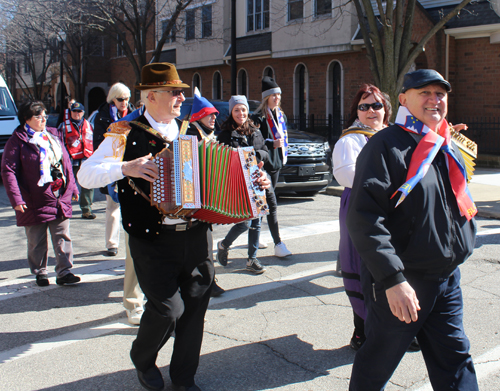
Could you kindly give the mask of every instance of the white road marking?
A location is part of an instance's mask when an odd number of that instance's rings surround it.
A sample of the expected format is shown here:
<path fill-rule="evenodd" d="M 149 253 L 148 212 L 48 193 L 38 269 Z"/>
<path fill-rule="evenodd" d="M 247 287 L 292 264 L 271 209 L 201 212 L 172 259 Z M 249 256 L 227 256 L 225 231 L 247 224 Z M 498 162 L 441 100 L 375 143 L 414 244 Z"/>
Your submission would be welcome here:
<path fill-rule="evenodd" d="M 130 326 L 126 320 L 118 322 L 113 322 L 96 327 L 86 328 L 30 344 L 23 345 L 4 352 L 0 352 L 0 363 L 6 363 L 37 354 L 84 340 L 97 337 L 114 332 L 121 329 L 134 328 L 134 326 Z M 335 269 L 335 263 L 329 263 L 328 265 L 287 276 L 283 279 L 229 291 L 224 294 L 224 297 L 212 298 L 210 302 L 209 307 L 243 297 L 279 288 L 285 286 L 319 277 L 333 273 Z"/>
<path fill-rule="evenodd" d="M 96 264 L 79 267 L 72 269 L 73 273 L 81 277 L 82 282 L 93 282 L 121 278 L 124 274 L 124 260 L 101 261 Z M 0 301 L 15 298 L 58 288 L 56 281 L 55 273 L 49 273 L 50 286 L 41 288 L 37 286 L 34 277 L 22 278 L 12 280 L 0 281 Z"/>
<path fill-rule="evenodd" d="M 338 232 L 339 230 L 339 221 L 336 220 L 321 222 L 289 227 L 280 227 L 280 236 L 282 240 L 288 240 L 327 233 Z M 268 243 L 272 241 L 272 237 L 269 231 L 261 231 L 260 241 Z M 241 235 L 233 244 L 233 246 L 245 245 L 248 243 L 247 235 Z M 223 238 L 218 239 L 214 239 L 214 243 L 216 243 Z"/>
<path fill-rule="evenodd" d="M 32 344 L 28 344 L 0 353 L 0 363 L 5 363 L 64 346 L 80 341 L 111 333 L 121 329 L 133 328 L 124 320 L 119 322 L 113 322 L 96 327 L 83 329 L 52 338 L 46 339 Z M 327 275 L 333 274 L 336 268 L 335 261 L 326 265 L 287 276 L 279 280 L 275 280 L 252 286 L 227 291 L 223 296 L 211 299 L 209 307 L 252 295 L 305 281 Z M 82 281 L 87 282 L 120 278 L 123 273 L 124 260 L 101 261 L 97 264 L 74 268 L 75 273 L 82 276 Z M 283 239 L 291 239 L 339 231 L 338 220 L 319 223 L 315 223 L 293 227 L 284 227 L 279 230 Z M 0 300 L 22 296 L 41 291 L 35 284 L 32 278 L 16 279 L 14 285 L 12 280 L 0 282 Z M 486 377 L 491 373 L 500 370 L 500 346 L 474 360 L 478 379 Z M 495 228 L 481 231 L 477 235 L 487 235 L 500 233 L 500 229 Z M 418 391 L 432 390 L 431 384 L 421 387 Z M 56 284 L 42 290 L 57 288 Z M 246 236 L 240 242 L 246 243 Z"/>
<path fill-rule="evenodd" d="M 500 228 L 491 228 L 493 229 L 488 229 L 479 231 L 477 232 L 477 236 L 484 236 L 489 235 L 500 234 Z"/>
<path fill-rule="evenodd" d="M 492 350 L 474 359 L 473 360 L 477 378 L 479 382 L 485 378 L 492 373 L 496 373 L 500 371 L 500 345 Z M 420 387 L 417 391 L 434 391 L 430 383 L 426 383 L 424 386 Z"/>
<path fill-rule="evenodd" d="M 7 363 L 36 354 L 42 353 L 53 349 L 63 347 L 73 343 L 92 338 L 94 338 L 120 330 L 125 329 L 132 328 L 135 326 L 130 326 L 126 320 L 122 321 L 105 324 L 97 327 L 93 327 L 79 330 L 52 338 L 46 339 L 32 344 L 28 344 L 6 351 L 0 353 L 0 363 Z"/>

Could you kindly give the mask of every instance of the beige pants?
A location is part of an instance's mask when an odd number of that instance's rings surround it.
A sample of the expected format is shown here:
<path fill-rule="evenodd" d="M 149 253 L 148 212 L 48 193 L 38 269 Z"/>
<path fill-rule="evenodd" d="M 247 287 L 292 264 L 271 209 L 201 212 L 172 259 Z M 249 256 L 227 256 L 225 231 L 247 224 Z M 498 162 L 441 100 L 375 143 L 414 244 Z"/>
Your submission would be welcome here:
<path fill-rule="evenodd" d="M 126 309 L 130 311 L 138 307 L 143 307 L 144 303 L 144 295 L 138 283 L 137 277 L 136 275 L 132 258 L 130 254 L 129 243 L 129 236 L 125 231 L 126 255 L 125 264 L 125 268 L 123 304 Z"/>
<path fill-rule="evenodd" d="M 121 217 L 120 204 L 113 201 L 113 199 L 108 195 L 106 195 L 106 219 L 105 232 L 106 248 L 110 249 L 114 248 L 119 249 L 119 244 L 121 225 Z"/>

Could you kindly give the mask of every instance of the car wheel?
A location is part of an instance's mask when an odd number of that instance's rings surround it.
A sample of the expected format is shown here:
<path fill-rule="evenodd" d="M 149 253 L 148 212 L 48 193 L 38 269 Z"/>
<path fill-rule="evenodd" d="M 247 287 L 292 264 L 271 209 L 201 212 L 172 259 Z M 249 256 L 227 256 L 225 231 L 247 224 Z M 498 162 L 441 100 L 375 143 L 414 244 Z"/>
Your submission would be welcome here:
<path fill-rule="evenodd" d="M 317 193 L 318 195 L 318 191 L 297 191 L 296 193 L 298 196 L 311 197 L 316 195 Z"/>

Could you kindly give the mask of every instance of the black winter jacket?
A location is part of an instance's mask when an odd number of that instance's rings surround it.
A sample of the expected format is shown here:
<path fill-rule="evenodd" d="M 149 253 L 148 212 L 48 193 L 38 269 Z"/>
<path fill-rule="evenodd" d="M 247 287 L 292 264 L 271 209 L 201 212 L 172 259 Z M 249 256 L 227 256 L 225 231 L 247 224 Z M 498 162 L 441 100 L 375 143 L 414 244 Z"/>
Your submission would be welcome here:
<path fill-rule="evenodd" d="M 93 146 L 95 151 L 104 139 L 104 135 L 107 131 L 108 128 L 113 121 L 110 115 L 109 108 L 109 103 L 105 102 L 98 108 L 98 112 L 99 111 L 94 120 L 93 137 Z M 135 110 L 134 106 L 129 103 L 128 108 L 128 114 Z"/>
<path fill-rule="evenodd" d="M 255 128 L 255 131 L 248 136 L 241 134 L 235 130 L 230 131 L 224 130 L 218 135 L 217 140 L 221 143 L 235 148 L 240 147 L 246 147 L 251 146 L 255 149 L 258 162 L 263 161 L 265 166 L 269 161 L 269 155 L 267 146 L 265 145 L 265 141 L 260 130 Z"/>
<path fill-rule="evenodd" d="M 356 248 L 375 281 L 381 282 L 386 289 L 406 280 L 405 274 L 410 274 L 424 279 L 435 280 L 446 278 L 471 255 L 475 244 L 476 225 L 474 219 L 468 221 L 460 212 L 449 179 L 444 152 L 438 153 L 426 174 L 401 204 L 396 208 L 400 193 L 390 198 L 405 181 L 411 158 L 418 143 L 410 134 L 396 124 L 376 133 L 363 149 L 357 159 L 356 170 L 347 217 L 347 225 L 349 233 Z M 463 163 L 463 159 L 457 147 L 453 145 L 456 155 Z"/>

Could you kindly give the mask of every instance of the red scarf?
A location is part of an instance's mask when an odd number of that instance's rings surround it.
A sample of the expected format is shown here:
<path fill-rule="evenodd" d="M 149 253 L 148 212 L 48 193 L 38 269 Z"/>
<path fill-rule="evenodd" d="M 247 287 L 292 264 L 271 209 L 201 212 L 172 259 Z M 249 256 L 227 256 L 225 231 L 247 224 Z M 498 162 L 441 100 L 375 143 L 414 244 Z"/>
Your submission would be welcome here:
<path fill-rule="evenodd" d="M 446 120 L 442 121 L 437 133 L 433 131 L 410 113 L 406 107 L 401 106 L 398 111 L 397 117 L 395 123 L 408 132 L 418 134 L 423 136 L 413 153 L 407 175 L 406 182 L 395 192 L 391 198 L 395 196 L 398 191 L 402 193 L 396 205 L 396 208 L 426 174 L 437 153 L 441 150 L 446 153 L 447 164 L 450 182 L 458 204 L 461 214 L 465 216 L 470 221 L 477 213 L 477 209 L 467 186 L 467 176 L 465 168 L 456 157 L 451 145 L 451 138 L 449 126 Z"/>

